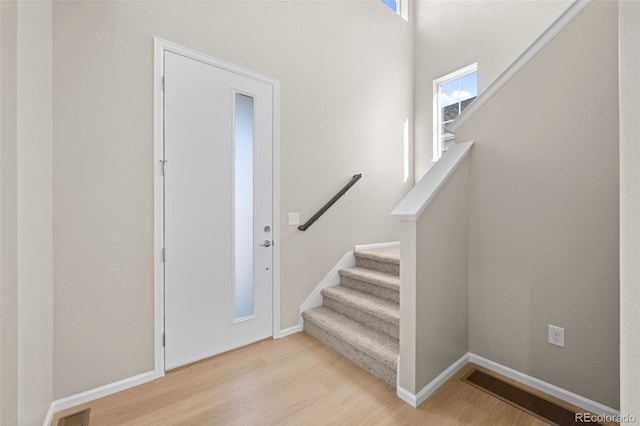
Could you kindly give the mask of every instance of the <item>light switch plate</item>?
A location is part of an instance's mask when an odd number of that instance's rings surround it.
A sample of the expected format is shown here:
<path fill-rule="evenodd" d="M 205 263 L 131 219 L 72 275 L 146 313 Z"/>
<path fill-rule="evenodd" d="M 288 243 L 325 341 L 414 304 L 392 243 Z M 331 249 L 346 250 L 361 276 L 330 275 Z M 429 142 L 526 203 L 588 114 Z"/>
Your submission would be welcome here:
<path fill-rule="evenodd" d="M 296 226 L 300 224 L 300 216 L 299 212 L 289 212 L 288 215 L 288 225 L 292 226 Z"/>

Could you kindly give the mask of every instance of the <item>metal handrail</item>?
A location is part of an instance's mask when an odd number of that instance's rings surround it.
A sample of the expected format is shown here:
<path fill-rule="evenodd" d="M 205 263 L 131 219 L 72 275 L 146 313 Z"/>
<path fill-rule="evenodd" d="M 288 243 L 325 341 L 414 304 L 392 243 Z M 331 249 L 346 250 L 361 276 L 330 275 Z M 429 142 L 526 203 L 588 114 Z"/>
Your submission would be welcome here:
<path fill-rule="evenodd" d="M 302 225 L 298 226 L 297 230 L 305 231 L 323 215 L 329 208 L 351 188 L 362 176 L 361 173 L 353 176 L 351 180 L 333 197 L 306 222 Z"/>

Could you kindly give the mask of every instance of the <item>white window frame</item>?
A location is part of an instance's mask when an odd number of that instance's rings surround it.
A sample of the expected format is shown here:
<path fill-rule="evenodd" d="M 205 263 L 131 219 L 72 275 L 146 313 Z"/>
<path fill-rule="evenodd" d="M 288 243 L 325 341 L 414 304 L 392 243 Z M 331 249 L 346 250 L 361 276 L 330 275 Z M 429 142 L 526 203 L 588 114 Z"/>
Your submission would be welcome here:
<path fill-rule="evenodd" d="M 409 13 L 408 0 L 397 0 L 398 4 L 398 7 L 397 14 L 401 17 L 406 21 L 408 22 L 409 17 Z"/>
<path fill-rule="evenodd" d="M 396 0 L 397 8 L 395 12 L 389 7 L 385 4 L 384 5 L 385 7 L 404 19 L 404 20 L 408 22 L 408 3 L 407 5 L 408 0 Z"/>
<path fill-rule="evenodd" d="M 440 102 L 439 95 L 441 86 L 452 81 L 478 71 L 478 63 L 474 63 L 467 66 L 439 78 L 433 81 L 433 156 L 432 162 L 438 161 L 442 154 L 442 150 L 443 142 L 441 138 L 441 132 L 442 110 L 440 107 Z"/>

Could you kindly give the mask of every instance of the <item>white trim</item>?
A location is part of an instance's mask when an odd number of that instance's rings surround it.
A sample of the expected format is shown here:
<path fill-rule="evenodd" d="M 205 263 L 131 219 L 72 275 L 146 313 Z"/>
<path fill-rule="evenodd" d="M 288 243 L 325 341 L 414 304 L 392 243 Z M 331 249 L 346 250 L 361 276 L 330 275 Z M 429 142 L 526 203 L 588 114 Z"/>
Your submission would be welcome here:
<path fill-rule="evenodd" d="M 415 408 L 421 404 L 441 386 L 463 367 L 468 363 L 473 363 L 520 383 L 557 398 L 563 401 L 586 410 L 592 413 L 603 416 L 619 416 L 621 413 L 617 410 L 564 389 L 485 358 L 470 352 L 469 351 L 439 375 L 415 395 L 409 391 L 401 387 L 399 383 L 399 369 L 398 374 L 397 396 L 404 401 Z"/>
<path fill-rule="evenodd" d="M 164 349 L 163 344 L 164 322 L 164 264 L 162 258 L 162 251 L 164 244 L 164 191 L 162 183 L 162 161 L 164 157 L 163 147 L 164 143 L 163 123 L 164 111 L 162 79 L 164 75 L 164 47 L 160 39 L 154 37 L 154 162 L 153 166 L 154 174 L 154 369 L 156 377 L 162 377 L 164 373 Z"/>
<path fill-rule="evenodd" d="M 407 22 L 409 21 L 409 12 L 408 1 L 410 0 L 398 0 L 398 10 L 397 14 L 401 17 Z"/>
<path fill-rule="evenodd" d="M 279 80 L 270 80 L 273 87 L 272 100 L 273 104 L 272 106 L 273 122 L 272 161 L 273 165 L 272 170 L 272 234 L 274 242 L 272 246 L 273 252 L 273 272 L 272 276 L 273 282 L 272 301 L 273 307 L 272 324 L 273 338 L 283 337 L 280 328 L 280 292 L 281 266 L 280 262 L 281 256 L 280 244 L 281 226 L 280 220 L 281 214 L 280 199 L 281 195 L 280 190 L 280 84 Z"/>
<path fill-rule="evenodd" d="M 402 220 L 416 221 L 422 214 L 439 192 L 453 173 L 467 156 L 474 142 L 469 142 L 457 143 L 453 145 L 444 153 L 439 161 L 434 164 L 424 176 L 412 189 L 394 209 L 390 214 Z"/>
<path fill-rule="evenodd" d="M 598 415 L 607 416 L 616 416 L 621 415 L 619 411 L 574 393 L 538 379 L 480 356 L 469 352 L 469 362 L 476 364 L 535 389 L 560 399 L 571 404 L 584 409 Z"/>
<path fill-rule="evenodd" d="M 359 245 L 355 245 L 354 249 L 355 251 L 370 250 L 388 248 L 392 248 L 401 246 L 399 241 L 396 242 L 380 243 L 371 244 Z"/>
<path fill-rule="evenodd" d="M 159 377 L 164 376 L 164 348 L 162 344 L 162 335 L 164 331 L 164 264 L 162 260 L 162 254 L 164 230 L 164 193 L 162 183 L 161 162 L 163 158 L 163 125 L 164 113 L 162 80 L 164 73 L 164 53 L 168 51 L 271 85 L 273 102 L 272 112 L 273 128 L 272 152 L 273 156 L 272 181 L 273 185 L 272 202 L 272 228 L 274 244 L 273 249 L 272 334 L 274 338 L 280 337 L 280 209 L 280 86 L 279 81 L 162 39 L 154 36 L 154 376 Z"/>
<path fill-rule="evenodd" d="M 438 161 L 442 155 L 440 134 L 441 130 L 439 129 L 441 113 L 439 105 L 439 85 L 434 81 L 432 89 L 432 150 L 432 164 Z"/>
<path fill-rule="evenodd" d="M 282 330 L 281 329 L 279 333 L 278 334 L 277 338 L 282 338 L 302 331 L 302 327 L 301 324 L 297 324 L 293 326 Z"/>
<path fill-rule="evenodd" d="M 150 371 L 145 373 L 141 374 L 83 392 L 53 401 L 49 411 L 54 413 L 110 395 L 148 382 L 156 379 L 156 375 L 155 371 Z M 47 418 L 50 417 L 48 413 Z M 45 423 L 46 426 L 50 424 Z"/>
<path fill-rule="evenodd" d="M 45 418 L 43 422 L 43 426 L 51 426 L 51 423 L 55 414 L 54 407 L 54 402 L 51 402 Z"/>
<path fill-rule="evenodd" d="M 409 391 L 401 387 L 398 381 L 397 390 L 397 396 L 415 408 L 416 408 L 420 405 L 463 367 L 469 362 L 469 353 L 466 353 L 460 358 L 440 374 L 416 394 L 415 395 Z"/>
<path fill-rule="evenodd" d="M 438 78 L 434 80 L 434 84 L 438 84 L 439 85 L 447 83 L 465 76 L 469 74 L 477 71 L 478 67 L 478 63 L 476 62 L 457 70 Z"/>
<path fill-rule="evenodd" d="M 355 257 L 353 252 L 347 252 L 325 277 L 320 282 L 316 287 L 300 306 L 299 311 L 299 322 L 301 329 L 303 325 L 302 312 L 315 307 L 321 306 L 323 302 L 323 298 L 321 292 L 323 289 L 331 286 L 336 286 L 340 284 L 340 279 L 339 270 L 350 267 L 355 266 Z"/>
<path fill-rule="evenodd" d="M 399 398 L 408 404 L 415 408 L 417 408 L 418 407 L 416 395 L 405 389 L 398 384 L 397 387 L 397 391 L 396 393 Z"/>
<path fill-rule="evenodd" d="M 582 11 L 592 0 L 575 0 L 559 18 L 529 47 L 482 93 L 467 107 L 447 129 L 454 133 L 478 110 L 494 95 L 534 57 Z"/>
<path fill-rule="evenodd" d="M 251 79 L 260 81 L 270 85 L 276 85 L 279 81 L 253 71 L 208 55 L 160 38 L 154 36 L 154 38 L 162 49 L 162 51 L 168 51 L 217 67 Z"/>

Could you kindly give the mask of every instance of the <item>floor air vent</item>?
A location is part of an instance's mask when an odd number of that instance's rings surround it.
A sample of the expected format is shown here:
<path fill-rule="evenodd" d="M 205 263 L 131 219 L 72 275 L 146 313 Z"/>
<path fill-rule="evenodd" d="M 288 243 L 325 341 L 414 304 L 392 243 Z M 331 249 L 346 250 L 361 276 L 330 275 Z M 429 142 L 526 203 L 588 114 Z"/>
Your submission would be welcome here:
<path fill-rule="evenodd" d="M 540 419 L 553 425 L 563 426 L 568 425 L 578 425 L 588 423 L 593 426 L 603 426 L 597 423 L 583 421 L 578 417 L 574 411 L 564 408 L 544 399 L 475 369 L 462 380 Z"/>
<path fill-rule="evenodd" d="M 89 426 L 90 408 L 86 409 L 72 414 L 59 419 L 57 426 Z"/>

